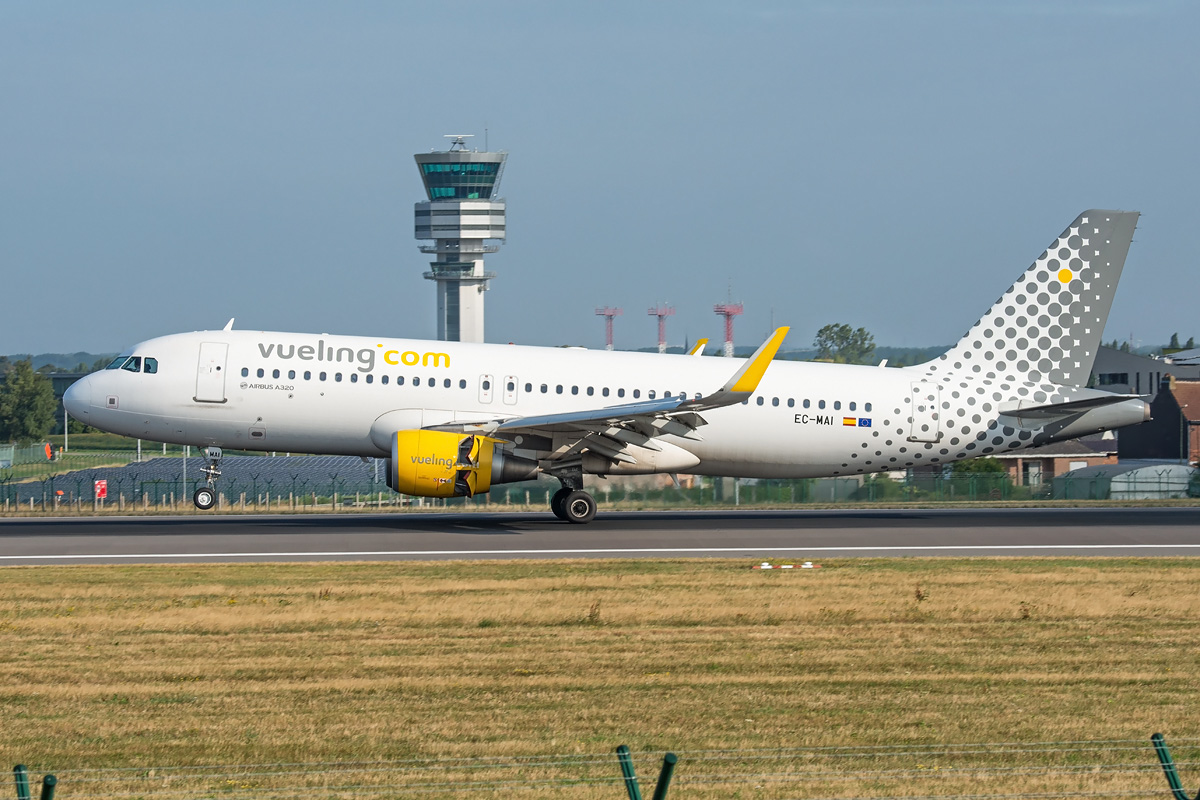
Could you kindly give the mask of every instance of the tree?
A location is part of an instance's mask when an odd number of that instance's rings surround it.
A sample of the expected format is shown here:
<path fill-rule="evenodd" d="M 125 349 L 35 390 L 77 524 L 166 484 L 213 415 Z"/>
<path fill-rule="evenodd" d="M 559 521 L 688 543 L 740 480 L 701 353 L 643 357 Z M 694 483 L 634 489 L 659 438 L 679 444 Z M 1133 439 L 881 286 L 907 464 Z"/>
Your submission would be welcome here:
<path fill-rule="evenodd" d="M 829 324 L 819 330 L 814 341 L 814 346 L 818 351 L 817 360 L 833 361 L 838 363 L 861 364 L 870 363 L 874 357 L 875 345 L 873 336 L 864 328 L 853 329 L 847 324 Z"/>
<path fill-rule="evenodd" d="M 1190 337 L 1184 345 L 1184 349 L 1194 349 L 1196 347 L 1194 337 Z"/>
<path fill-rule="evenodd" d="M 1168 348 L 1172 349 L 1177 350 L 1181 348 L 1179 341 L 1179 337 L 1177 332 L 1171 335 L 1169 345 L 1168 343 Z"/>
<path fill-rule="evenodd" d="M 12 364 L 0 389 L 0 441 L 14 441 L 25 444 L 44 438 L 55 425 L 56 402 L 51 379 L 34 371 L 30 360 L 22 360 Z"/>
<path fill-rule="evenodd" d="M 997 459 L 993 457 L 983 457 L 956 461 L 950 465 L 950 470 L 953 475 L 980 474 L 993 474 L 1006 472 L 1004 465 Z"/>

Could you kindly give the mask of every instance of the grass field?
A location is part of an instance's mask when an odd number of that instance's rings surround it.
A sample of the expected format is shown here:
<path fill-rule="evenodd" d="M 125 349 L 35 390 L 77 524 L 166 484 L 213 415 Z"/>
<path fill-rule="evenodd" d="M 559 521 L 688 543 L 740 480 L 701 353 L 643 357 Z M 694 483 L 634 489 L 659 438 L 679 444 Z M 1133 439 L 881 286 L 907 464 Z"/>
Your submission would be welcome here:
<path fill-rule="evenodd" d="M 1200 560 L 1176 559 L 832 560 L 816 571 L 753 571 L 749 561 L 683 560 L 17 568 L 0 569 L 0 703 L 7 760 L 60 775 L 59 797 L 460 795 L 464 792 L 623 798 L 612 748 L 628 743 L 648 784 L 665 749 L 681 755 L 671 796 L 768 798 L 1162 792 L 1167 788 L 1146 739 L 1161 730 L 1184 763 L 1200 756 Z M 184 765 L 305 765 L 185 771 Z M 1194 792 L 1200 767 L 1183 767 L 1185 786 Z M 1024 748 L 952 747 L 982 743 L 1028 743 Z"/>

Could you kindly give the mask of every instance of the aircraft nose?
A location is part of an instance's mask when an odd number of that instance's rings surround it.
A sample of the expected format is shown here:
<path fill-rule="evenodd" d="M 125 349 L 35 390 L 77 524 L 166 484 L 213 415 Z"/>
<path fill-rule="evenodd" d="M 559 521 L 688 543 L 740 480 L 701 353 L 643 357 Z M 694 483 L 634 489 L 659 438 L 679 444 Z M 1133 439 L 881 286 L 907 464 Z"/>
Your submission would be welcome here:
<path fill-rule="evenodd" d="M 84 376 L 68 387 L 63 397 L 64 407 L 71 416 L 81 420 L 87 420 L 91 409 L 91 393 L 90 376 Z"/>

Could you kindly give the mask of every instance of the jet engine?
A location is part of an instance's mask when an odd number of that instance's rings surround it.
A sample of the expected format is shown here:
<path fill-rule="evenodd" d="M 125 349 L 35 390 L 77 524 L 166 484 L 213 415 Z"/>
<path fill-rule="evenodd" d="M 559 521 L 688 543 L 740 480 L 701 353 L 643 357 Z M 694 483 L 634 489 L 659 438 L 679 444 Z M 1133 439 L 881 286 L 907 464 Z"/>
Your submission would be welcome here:
<path fill-rule="evenodd" d="M 538 472 L 538 462 L 506 454 L 500 447 L 501 440 L 478 435 L 426 430 L 402 430 L 393 434 L 387 473 L 387 485 L 395 491 L 405 494 L 428 497 L 469 497 L 488 490 L 492 485 L 535 478 Z"/>

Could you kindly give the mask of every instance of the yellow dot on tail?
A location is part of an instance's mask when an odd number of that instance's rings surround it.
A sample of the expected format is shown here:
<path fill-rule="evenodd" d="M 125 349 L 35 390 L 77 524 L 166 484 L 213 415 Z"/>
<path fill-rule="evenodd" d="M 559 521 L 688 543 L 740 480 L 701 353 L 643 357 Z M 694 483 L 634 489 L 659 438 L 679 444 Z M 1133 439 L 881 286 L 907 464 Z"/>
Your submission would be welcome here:
<path fill-rule="evenodd" d="M 1057 277 L 1061 283 L 1068 283 L 1073 279 L 1073 274 L 1071 270 L 1063 267 L 1058 273 Z"/>

